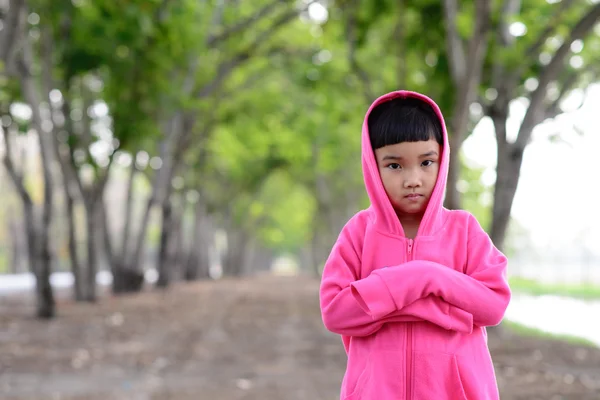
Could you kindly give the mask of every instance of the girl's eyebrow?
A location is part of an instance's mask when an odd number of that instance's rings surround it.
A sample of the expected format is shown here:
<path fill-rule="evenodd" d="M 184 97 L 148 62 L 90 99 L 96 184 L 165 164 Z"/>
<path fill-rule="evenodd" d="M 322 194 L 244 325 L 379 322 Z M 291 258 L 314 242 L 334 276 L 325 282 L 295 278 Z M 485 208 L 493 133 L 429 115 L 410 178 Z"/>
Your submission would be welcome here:
<path fill-rule="evenodd" d="M 382 158 L 382 161 L 389 160 L 403 160 L 403 158 L 402 156 L 394 155 L 387 155 Z M 430 157 L 435 155 L 438 156 L 438 154 L 437 152 L 432 150 L 419 156 L 421 158 Z"/>
<path fill-rule="evenodd" d="M 392 155 L 387 155 L 383 157 L 382 160 L 383 161 L 392 159 L 393 160 L 400 160 L 404 159 L 400 156 Z"/>

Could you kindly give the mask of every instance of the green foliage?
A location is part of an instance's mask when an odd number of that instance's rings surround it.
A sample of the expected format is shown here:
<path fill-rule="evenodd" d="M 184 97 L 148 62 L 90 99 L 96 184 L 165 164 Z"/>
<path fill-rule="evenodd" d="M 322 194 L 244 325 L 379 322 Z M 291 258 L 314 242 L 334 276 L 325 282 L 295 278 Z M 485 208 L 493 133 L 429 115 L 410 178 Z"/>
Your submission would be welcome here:
<path fill-rule="evenodd" d="M 597 348 L 597 344 L 587 339 L 575 336 L 563 334 L 555 334 L 521 324 L 508 320 L 503 320 L 502 324 L 515 333 L 524 336 L 554 340 L 570 343 L 575 345 L 593 348 Z"/>
<path fill-rule="evenodd" d="M 261 238 L 267 246 L 276 250 L 281 253 L 290 252 L 301 249 L 303 244 L 309 241 L 312 233 L 310 229 L 316 206 L 313 195 L 301 186 L 295 184 L 290 175 L 281 171 L 271 175 L 264 185 L 259 198 L 259 202 L 254 202 L 249 213 L 251 217 L 258 218 L 265 216 L 266 220 L 263 226 L 259 231 Z"/>
<path fill-rule="evenodd" d="M 179 110 L 196 117 L 193 137 L 182 156 L 186 167 L 182 174 L 188 189 L 197 189 L 209 203 L 211 213 L 224 215 L 230 212 L 236 225 L 256 235 L 265 245 L 282 252 L 293 252 L 307 244 L 320 221 L 316 221 L 318 200 L 317 177 L 324 181 L 332 199 L 342 208 L 342 199 L 356 200 L 351 206 L 367 206 L 360 163 L 360 134 L 365 111 L 375 96 L 400 88 L 423 92 L 436 100 L 449 122 L 456 95 L 450 78 L 442 2 L 426 0 L 352 2 L 341 0 L 329 4 L 329 19 L 321 25 L 296 17 L 274 30 L 273 25 L 293 8 L 286 1 L 274 6 L 269 15 L 229 35 L 229 30 L 262 10 L 271 0 L 225 2 L 221 11 L 220 2 L 189 0 L 170 2 L 158 0 L 134 0 L 123 3 L 106 0 L 37 0 L 30 2 L 31 11 L 40 14 L 40 23 L 28 28 L 50 33 L 54 39 L 52 77 L 72 106 L 83 114 L 86 102 L 105 102 L 109 108 L 112 133 L 123 151 L 157 154 L 157 143 L 164 137 L 164 124 Z M 537 0 L 523 3 L 521 11 L 510 21 L 524 23 L 528 32 L 505 49 L 499 42 L 500 2 L 493 2 L 492 29 L 480 93 L 483 99 L 492 87 L 493 70 L 499 65 L 507 71 L 520 72 L 515 97 L 529 93 L 524 81 L 539 74 L 543 67 L 539 52 L 551 54 L 557 45 L 548 39 L 537 53 L 527 51 L 548 26 L 554 26 L 554 36 L 562 39 L 588 6 L 579 2 L 557 22 L 552 19 L 561 3 Z M 482 169 L 470 168 L 463 159 L 464 207 L 474 213 L 486 230 L 490 225 L 490 198 L 493 188 L 481 184 Z M 600 35 L 593 35 L 583 40 L 583 49 L 575 56 L 581 57 L 582 65 L 568 65 L 561 74 L 558 86 L 576 73 L 575 88 L 595 81 L 596 72 L 589 69 L 599 61 Z M 466 43 L 473 31 L 474 2 L 462 2 L 456 25 Z M 10 79 L 0 83 L 0 103 L 19 99 L 19 81 Z M 72 151 L 82 147 L 76 121 L 69 143 Z M 159 233 L 151 226 L 150 235 L 156 241 Z M 102 84 L 88 85 L 91 76 Z M 41 50 L 41 40 L 36 40 L 36 50 Z M 198 93 L 211 86 L 213 91 Z"/>
<path fill-rule="evenodd" d="M 509 279 L 510 286 L 513 291 L 537 296 L 546 295 L 551 295 L 585 299 L 588 300 L 600 299 L 600 286 L 598 286 L 588 282 L 584 282 L 580 284 L 566 283 L 545 283 L 530 279 L 514 276 Z"/>

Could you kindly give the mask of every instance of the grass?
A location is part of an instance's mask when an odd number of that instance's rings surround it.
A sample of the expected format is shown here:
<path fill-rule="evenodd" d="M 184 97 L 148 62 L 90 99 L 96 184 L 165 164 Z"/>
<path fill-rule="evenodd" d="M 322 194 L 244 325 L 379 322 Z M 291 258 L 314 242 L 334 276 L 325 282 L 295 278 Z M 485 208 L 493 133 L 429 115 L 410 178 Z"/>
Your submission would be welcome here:
<path fill-rule="evenodd" d="M 535 280 L 519 277 L 510 277 L 509 282 L 511 289 L 516 292 L 525 293 L 538 296 L 541 295 L 554 295 L 577 298 L 584 299 L 600 299 L 600 286 L 585 283 L 581 284 L 551 284 L 539 282 Z"/>
<path fill-rule="evenodd" d="M 504 320 L 502 324 L 515 333 L 523 336 L 536 337 L 547 339 L 558 340 L 577 345 L 581 345 L 591 347 L 598 347 L 595 343 L 587 339 L 571 335 L 555 334 L 538 329 L 529 327 L 509 320 Z"/>

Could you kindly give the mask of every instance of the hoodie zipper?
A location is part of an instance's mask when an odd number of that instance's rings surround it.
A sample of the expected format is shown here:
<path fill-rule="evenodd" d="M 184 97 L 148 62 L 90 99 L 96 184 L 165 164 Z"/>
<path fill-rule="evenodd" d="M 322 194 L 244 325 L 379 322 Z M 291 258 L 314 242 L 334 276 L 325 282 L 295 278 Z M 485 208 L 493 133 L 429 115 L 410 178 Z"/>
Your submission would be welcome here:
<path fill-rule="evenodd" d="M 407 348 L 406 363 L 406 400 L 412 400 L 412 373 L 413 375 L 412 366 L 412 322 L 407 322 L 406 337 Z M 409 239 L 408 244 L 408 261 L 412 261 L 413 243 L 413 239 Z"/>

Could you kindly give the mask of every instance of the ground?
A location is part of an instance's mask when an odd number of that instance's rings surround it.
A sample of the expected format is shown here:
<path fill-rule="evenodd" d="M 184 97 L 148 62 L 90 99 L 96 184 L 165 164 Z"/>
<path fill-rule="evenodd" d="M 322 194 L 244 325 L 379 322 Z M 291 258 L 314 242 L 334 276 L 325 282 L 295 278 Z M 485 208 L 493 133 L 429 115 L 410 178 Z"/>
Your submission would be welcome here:
<path fill-rule="evenodd" d="M 334 400 L 339 399 L 339 388 L 345 365 L 345 356 L 340 339 L 323 328 L 318 307 L 318 282 L 309 278 L 264 277 L 176 285 L 166 292 L 151 290 L 138 295 L 115 298 L 107 295 L 96 305 L 73 303 L 67 299 L 60 299 L 58 318 L 47 323 L 30 318 L 32 311 L 22 297 L 0 298 L 0 399 L 5 400 L 107 400 L 111 399 L 152 400 Z M 506 331 L 490 330 L 490 344 L 503 400 L 570 399 L 600 399 L 600 349 L 545 339 L 519 336 Z"/>

